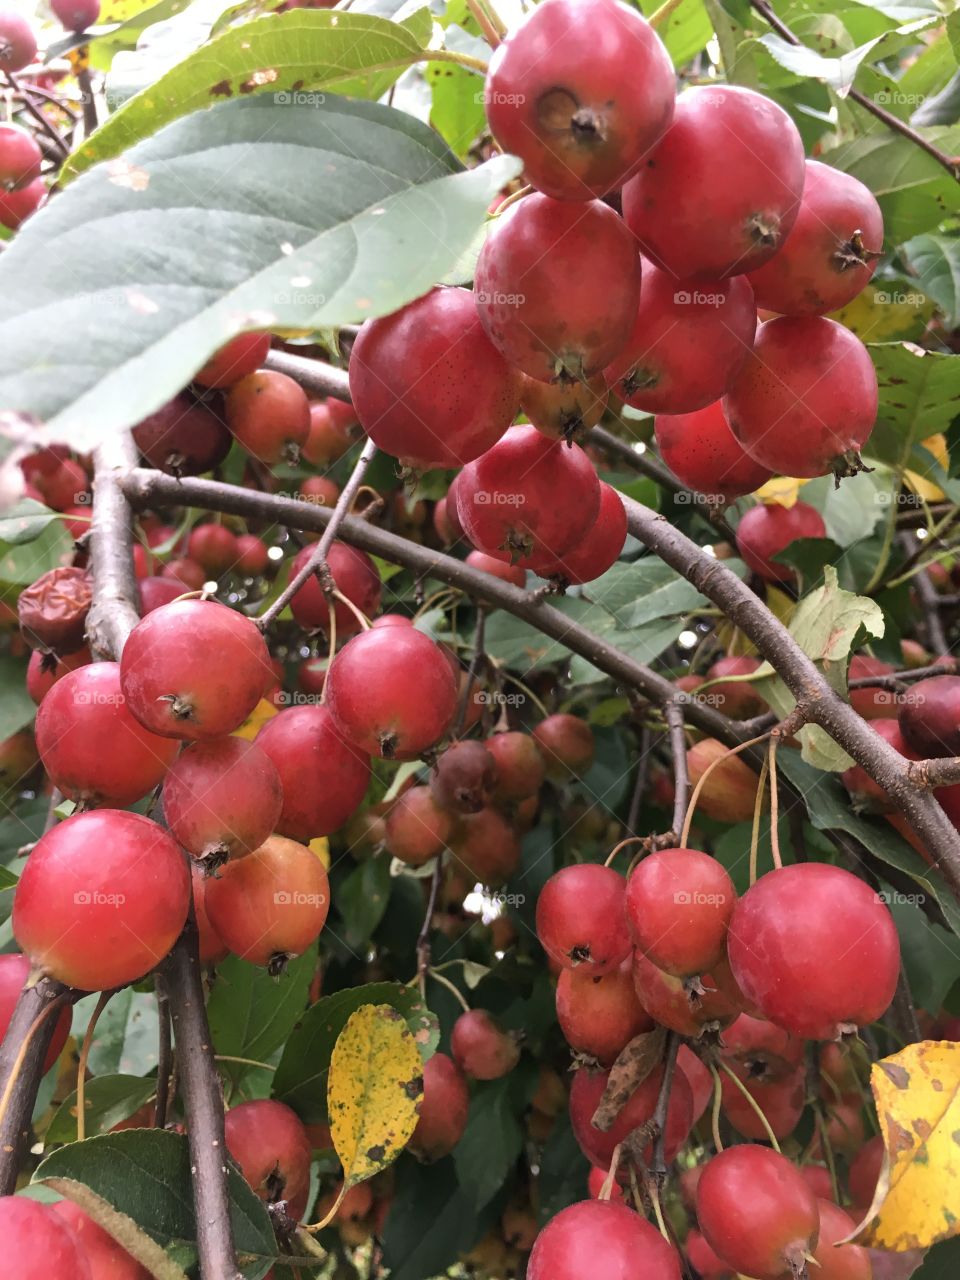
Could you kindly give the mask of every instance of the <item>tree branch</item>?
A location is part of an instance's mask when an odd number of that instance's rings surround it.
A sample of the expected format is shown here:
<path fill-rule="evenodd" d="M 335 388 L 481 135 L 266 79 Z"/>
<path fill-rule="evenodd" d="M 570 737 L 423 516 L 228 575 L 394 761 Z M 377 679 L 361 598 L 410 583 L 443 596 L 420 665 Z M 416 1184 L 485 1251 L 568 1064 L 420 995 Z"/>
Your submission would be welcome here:
<path fill-rule="evenodd" d="M 331 397 L 351 404 L 349 378 L 346 372 L 324 362 L 271 349 L 265 360 L 264 367 L 285 374 L 293 379 L 310 395 L 323 398 Z"/>
<path fill-rule="evenodd" d="M 130 508 L 120 488 L 121 476 L 137 465 L 138 456 L 132 437 L 128 432 L 114 433 L 95 453 L 94 500 L 89 535 L 89 544 L 93 578 L 93 601 L 87 620 L 87 636 L 92 647 L 100 654 L 117 660 L 130 633 L 139 621 L 138 594 L 133 559 L 133 533 Z"/>
<path fill-rule="evenodd" d="M 673 766 L 675 790 L 672 824 L 672 832 L 678 839 L 683 828 L 689 796 L 689 778 L 687 764 L 683 711 L 676 701 L 671 701 L 666 705 L 664 712 L 669 732 L 669 740 Z"/>

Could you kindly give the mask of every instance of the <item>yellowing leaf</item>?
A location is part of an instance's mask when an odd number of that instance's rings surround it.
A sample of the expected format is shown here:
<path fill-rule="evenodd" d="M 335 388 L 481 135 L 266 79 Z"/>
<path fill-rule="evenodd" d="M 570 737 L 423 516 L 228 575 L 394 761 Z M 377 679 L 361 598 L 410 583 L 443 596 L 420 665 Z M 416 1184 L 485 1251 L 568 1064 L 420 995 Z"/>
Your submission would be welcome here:
<path fill-rule="evenodd" d="M 945 496 L 943 490 L 930 480 L 916 472 L 908 470 L 904 474 L 904 478 L 910 488 L 927 502 L 941 501 Z M 929 452 L 946 473 L 949 468 L 949 456 L 946 439 L 944 433 L 938 433 L 921 441 L 921 446 Z"/>
<path fill-rule="evenodd" d="M 319 858 L 325 869 L 329 871 L 330 867 L 330 858 L 329 841 L 327 837 L 317 837 L 309 842 L 308 848 Z"/>
<path fill-rule="evenodd" d="M 255 738 L 261 727 L 270 719 L 278 713 L 278 708 L 266 699 L 261 699 L 246 720 L 235 730 L 231 736 L 236 736 L 251 741 Z"/>
<path fill-rule="evenodd" d="M 798 500 L 800 488 L 809 482 L 805 479 L 778 476 L 772 478 L 755 491 L 755 495 L 765 502 L 778 504 L 787 508 L 792 508 Z"/>
<path fill-rule="evenodd" d="M 414 1132 L 423 1095 L 423 1064 L 414 1039 L 401 1014 L 392 1006 L 367 1004 L 354 1011 L 341 1032 L 331 1055 L 327 1098 L 333 1144 L 343 1167 L 345 1187 L 369 1178 L 395 1160 Z"/>
<path fill-rule="evenodd" d="M 874 1200 L 865 1219 L 853 1237 L 859 1243 L 896 1252 L 925 1247 L 960 1233 L 960 1097 L 960 1042 L 940 1042 L 926 1041 L 909 1047 L 874 1064 L 870 1077 L 886 1152 Z"/>

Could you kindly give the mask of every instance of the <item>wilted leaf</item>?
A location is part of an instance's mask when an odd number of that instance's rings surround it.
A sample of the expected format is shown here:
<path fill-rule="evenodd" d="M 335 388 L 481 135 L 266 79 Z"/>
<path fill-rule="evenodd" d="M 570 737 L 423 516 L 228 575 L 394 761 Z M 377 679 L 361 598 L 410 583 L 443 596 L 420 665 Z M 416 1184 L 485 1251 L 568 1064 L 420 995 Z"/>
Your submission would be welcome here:
<path fill-rule="evenodd" d="M 854 1236 L 859 1243 L 896 1252 L 925 1247 L 960 1233 L 960 1216 L 956 1213 L 960 1174 L 960 1043 L 924 1041 L 872 1065 L 871 1082 L 886 1151 L 874 1199 L 863 1223 Z"/>
<path fill-rule="evenodd" d="M 666 1037 L 666 1029 L 658 1026 L 654 1030 L 640 1034 L 630 1041 L 619 1054 L 611 1069 L 606 1087 L 592 1119 L 593 1127 L 605 1132 L 611 1129 L 624 1105 L 633 1093 L 647 1078 L 662 1060 Z"/>
<path fill-rule="evenodd" d="M 343 1167 L 345 1186 L 364 1181 L 393 1162 L 413 1135 L 423 1095 L 423 1065 L 414 1039 L 401 1015 L 390 1005 L 365 1005 L 352 1014 L 337 1040 L 331 1060 L 328 1087 L 328 1107 L 333 1143 Z"/>

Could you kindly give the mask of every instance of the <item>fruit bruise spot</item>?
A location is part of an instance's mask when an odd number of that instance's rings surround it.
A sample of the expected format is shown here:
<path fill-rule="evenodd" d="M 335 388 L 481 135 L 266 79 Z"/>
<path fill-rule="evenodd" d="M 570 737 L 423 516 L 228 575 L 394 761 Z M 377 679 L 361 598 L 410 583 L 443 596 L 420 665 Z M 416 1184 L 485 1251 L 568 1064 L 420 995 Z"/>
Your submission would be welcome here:
<path fill-rule="evenodd" d="M 897 1088 L 904 1089 L 908 1087 L 910 1082 L 910 1075 L 908 1071 L 900 1065 L 895 1063 L 882 1062 L 878 1064 L 881 1068 L 888 1076 Z"/>
<path fill-rule="evenodd" d="M 226 97 L 228 98 L 232 96 L 232 87 L 229 80 L 225 79 L 211 86 L 209 92 L 211 96 L 218 97 Z"/>

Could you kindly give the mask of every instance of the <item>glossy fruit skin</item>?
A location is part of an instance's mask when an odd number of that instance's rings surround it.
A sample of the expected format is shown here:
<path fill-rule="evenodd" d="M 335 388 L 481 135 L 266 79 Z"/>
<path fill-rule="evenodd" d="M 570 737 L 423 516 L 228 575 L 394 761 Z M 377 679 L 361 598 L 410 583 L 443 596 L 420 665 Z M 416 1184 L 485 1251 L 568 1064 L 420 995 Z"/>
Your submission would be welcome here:
<path fill-rule="evenodd" d="M 336 483 L 325 476 L 309 476 L 300 487 L 300 498 L 319 506 L 334 507 L 340 494 L 340 488 Z"/>
<path fill-rule="evenodd" d="M 366 553 L 336 540 L 330 548 L 326 558 L 336 588 L 352 602 L 368 618 L 380 610 L 382 583 L 375 564 Z M 330 606 L 319 582 L 313 574 L 292 598 L 290 608 L 297 622 L 306 629 L 320 628 L 326 632 L 330 626 Z M 355 635 L 361 628 L 361 623 L 351 609 L 340 601 L 334 601 L 334 608 L 337 638 Z M 315 549 L 309 545 L 300 550 L 292 563 L 290 573 L 293 578 L 311 558 Z"/>
<path fill-rule="evenodd" d="M 454 830 L 454 815 L 438 804 L 429 786 L 414 786 L 400 795 L 390 808 L 385 819 L 385 844 L 391 855 L 413 867 L 422 866 L 444 850 Z"/>
<path fill-rule="evenodd" d="M 639 13 L 611 0 L 552 0 L 534 11 L 500 43 L 491 60 L 484 97 L 488 124 L 503 150 L 523 158 L 526 180 L 548 195 L 561 200 L 584 201 L 619 189 L 671 123 L 675 99 L 675 77 L 671 61 L 657 35 Z M 587 31 L 596 56 L 584 60 L 582 42 Z"/>
<path fill-rule="evenodd" d="M 183 584 L 172 579 L 159 576 L 148 576 L 139 580 L 138 587 L 140 599 L 140 616 L 144 616 L 165 605 L 171 603 L 187 592 L 188 588 Z"/>
<path fill-rule="evenodd" d="M 492 554 L 502 550 L 523 567 L 536 569 L 572 549 L 596 522 L 600 507 L 600 486 L 592 463 L 580 447 L 549 440 L 533 426 L 512 427 L 492 449 L 462 470 L 457 488 L 458 511 L 462 525 L 471 542 L 479 549 Z"/>
<path fill-rule="evenodd" d="M 639 1034 L 653 1029 L 653 1021 L 639 1003 L 634 988 L 630 962 L 627 958 L 619 967 L 604 974 L 593 974 L 584 967 L 560 970 L 556 992 L 556 1006 L 558 1022 L 567 1042 L 574 1051 L 594 1058 L 603 1066 L 610 1066 L 629 1041 Z"/>
<path fill-rule="evenodd" d="M 68 32 L 84 32 L 96 22 L 100 12 L 100 0 L 50 0 L 50 6 L 52 11 Z"/>
<path fill-rule="evenodd" d="M 207 882 L 205 904 L 210 922 L 230 951 L 253 964 L 267 966 L 271 973 L 282 972 L 288 958 L 302 954 L 320 934 L 327 917 L 330 900 L 328 876 L 319 858 L 303 845 L 280 836 L 272 836 L 248 857 L 228 862 Z"/>
<path fill-rule="evenodd" d="M 137 1262 L 108 1232 L 101 1227 L 78 1205 L 68 1200 L 62 1200 L 50 1206 L 52 1212 L 66 1224 L 76 1238 L 80 1254 L 85 1260 L 90 1272 L 91 1280 L 151 1280 L 151 1273 Z"/>
<path fill-rule="evenodd" d="M 541 944 L 555 963 L 570 969 L 580 967 L 596 976 L 617 968 L 629 956 L 632 946 L 626 916 L 625 881 L 614 869 L 592 864 L 577 864 L 561 868 L 549 878 L 540 893 L 536 907 L 536 931 Z"/>
<path fill-rule="evenodd" d="M 347 452 L 351 444 L 353 432 L 358 420 L 352 406 L 333 399 L 310 404 L 310 432 L 302 448 L 302 457 L 313 466 L 326 466 L 336 461 Z"/>
<path fill-rule="evenodd" d="M 634 941 L 657 967 L 674 976 L 689 977 L 705 973 L 721 960 L 724 954 L 727 928 L 737 897 L 732 881 L 724 867 L 711 856 L 694 849 L 672 848 L 654 852 L 642 860 L 628 879 L 626 889 L 626 908 L 628 924 Z"/>
<path fill-rule="evenodd" d="M 624 1204 L 611 1201 L 589 1200 L 566 1207 L 554 1216 L 539 1234 L 531 1252 L 526 1273 L 528 1280 L 580 1280 L 587 1275 L 602 1280 L 633 1280 L 641 1275 L 644 1280 L 680 1280 L 679 1256 L 655 1228 Z"/>
<path fill-rule="evenodd" d="M 658 968 L 638 949 L 633 953 L 633 974 L 636 991 L 642 1006 L 655 1021 L 684 1036 L 698 1038 L 706 1027 L 715 1025 L 721 1029 L 733 1021 L 742 1012 L 742 1006 L 734 997 L 727 983 L 715 975 L 723 971 L 724 962 L 715 965 L 714 970 L 699 975 L 704 992 L 699 993 L 683 980 L 668 974 Z"/>
<path fill-rule="evenodd" d="M 31 972 L 31 965 L 27 956 L 19 953 L 10 953 L 0 956 L 0 1043 L 5 1036 L 17 1002 Z M 48 1072 L 60 1056 L 71 1030 L 71 1010 L 65 1007 L 56 1018 L 53 1035 L 43 1063 L 42 1072 Z"/>
<path fill-rule="evenodd" d="M 251 620 L 214 601 L 180 600 L 156 610 L 141 621 L 128 638 L 121 657 L 121 685 L 129 709 L 145 727 L 162 736 L 189 739 L 206 739 L 224 736 L 240 726 L 259 701 L 270 666 L 270 656 L 261 633 Z"/>
<path fill-rule="evenodd" d="M 370 779 L 370 761 L 368 755 L 343 739 L 327 706 L 305 705 L 285 709 L 265 723 L 254 742 L 272 761 L 280 777 L 283 803 L 275 828 L 278 833 L 305 842 L 331 833 L 344 824 L 361 804 Z"/>
<path fill-rule="evenodd" d="M 33 136 L 26 130 L 12 123 L 1 123 L 0 128 L 0 190 L 13 190 L 27 185 L 39 178 L 42 153 Z"/>
<path fill-rule="evenodd" d="M 6 9 L 0 16 L 0 70 L 7 72 L 17 72 L 32 63 L 37 55 L 37 42 L 29 23 L 17 13 Z"/>
<path fill-rule="evenodd" d="M 751 1080 L 770 1083 L 782 1080 L 793 1074 L 802 1065 L 804 1058 L 804 1045 L 802 1040 L 770 1022 L 742 1013 L 723 1033 L 722 1058 L 744 1081 Z"/>
<path fill-rule="evenodd" d="M 191 859 L 191 875 L 195 920 L 197 928 L 199 960 L 202 965 L 212 966 L 218 964 L 228 956 L 229 950 L 217 933 L 210 921 L 206 909 L 206 888 L 210 881 L 196 861 Z"/>
<path fill-rule="evenodd" d="M 21 632 L 29 647 L 46 652 L 71 653 L 80 648 L 84 642 L 87 617 L 92 600 L 92 580 L 86 570 L 72 567 L 58 567 L 45 572 L 19 594 L 17 606 Z"/>
<path fill-rule="evenodd" d="M 903 737 L 908 746 L 921 757 L 943 757 L 960 754 L 960 676 L 945 675 L 931 677 L 917 682 L 911 686 L 909 692 L 901 698 L 898 720 Z"/>
<path fill-rule="evenodd" d="M 883 247 L 883 220 L 881 210 L 871 191 L 856 178 L 815 160 L 807 160 L 802 200 L 794 226 L 774 258 L 748 276 L 759 307 L 785 315 L 798 316 L 821 315 L 843 308 L 867 286 Z"/>
<path fill-rule="evenodd" d="M 150 465 L 174 475 L 196 475 L 213 469 L 226 457 L 233 439 L 224 422 L 205 404 L 196 400 L 184 391 L 133 427 L 133 436 L 138 448 Z"/>
<path fill-rule="evenodd" d="M 772 1149 L 746 1144 L 729 1147 L 708 1162 L 697 1186 L 697 1215 L 701 1232 L 714 1250 L 733 1270 L 764 1280 L 778 1280 L 790 1274 L 790 1260 L 802 1261 L 802 1254 L 815 1248 L 820 1224 L 816 1197 L 795 1165 Z"/>
<path fill-rule="evenodd" d="M 695 787 L 709 766 L 717 759 L 723 759 L 713 769 L 698 797 L 698 807 L 709 817 L 728 823 L 747 821 L 753 817 L 757 788 L 757 775 L 737 756 L 730 755 L 728 749 L 716 739 L 702 739 L 687 750 L 687 763 L 691 786 Z"/>
<path fill-rule="evenodd" d="M 499 439 L 515 417 L 519 404 L 519 377 L 485 335 L 470 291 L 459 288 L 439 288 L 388 316 L 365 322 L 353 346 L 349 367 L 351 397 L 365 432 L 380 448 L 416 470 L 459 467 L 481 455 Z"/>
<path fill-rule="evenodd" d="M 496 557 L 505 554 L 498 552 L 496 556 L 475 550 L 470 552 L 466 558 L 466 563 L 471 567 L 491 575 L 522 589 L 526 584 L 526 570 L 517 565 L 511 564 L 506 559 L 502 560 Z"/>
<path fill-rule="evenodd" d="M 455 860 L 474 881 L 490 887 L 497 887 L 507 882 L 515 873 L 520 863 L 521 851 L 520 841 L 515 828 L 498 810 L 488 807 L 474 814 L 461 815 L 450 840 L 450 846 Z"/>
<path fill-rule="evenodd" d="M 485 740 L 484 745 L 493 758 L 498 768 L 498 780 L 494 798 L 499 801 L 521 801 L 537 794 L 546 776 L 546 770 L 543 758 L 531 735 L 515 731 L 509 731 L 504 733 L 498 733 Z"/>
<path fill-rule="evenodd" d="M 865 687 L 849 690 L 849 699 L 852 706 L 864 719 L 871 720 L 887 719 L 891 717 L 897 704 L 896 694 L 880 687 Z M 889 675 L 895 670 L 891 664 L 865 654 L 856 654 L 851 658 L 848 670 L 848 682 L 867 677 Z"/>
<path fill-rule="evenodd" d="M 815 1164 L 800 1165 L 800 1172 L 819 1200 L 832 1200 L 833 1192 L 829 1171 L 825 1165 Z M 821 1226 L 824 1224 L 821 1216 Z"/>
<path fill-rule="evenodd" d="M 849 1172 L 849 1186 L 851 1198 L 856 1209 L 865 1212 L 873 1200 L 880 1172 L 884 1162 L 884 1148 L 882 1136 L 875 1136 L 866 1142 L 851 1162 Z"/>
<path fill-rule="evenodd" d="M 14 191 L 6 192 L 0 190 L 0 224 L 12 230 L 16 229 L 32 214 L 40 207 L 46 197 L 47 189 L 43 178 L 38 178 L 27 185 Z M 2 49 L 3 32 L 0 28 L 0 49 Z"/>
<path fill-rule="evenodd" d="M 737 550 L 750 569 L 768 582 L 786 582 L 794 580 L 797 574 L 791 566 L 774 561 L 773 557 L 783 551 L 795 540 L 803 538 L 823 538 L 827 536 L 826 527 L 819 512 L 804 502 L 798 501 L 790 508 L 774 503 L 766 503 L 750 508 L 742 517 L 737 528 Z"/>
<path fill-rule="evenodd" d="M 724 399 L 724 411 L 733 433 L 751 456 L 777 474 L 807 478 L 832 473 L 850 475 L 857 467 L 858 452 L 869 438 L 877 416 L 878 400 L 877 376 L 871 359 L 861 340 L 841 324 L 823 317 L 780 317 L 764 322 L 757 331 L 754 348 L 731 382 Z"/>
<path fill-rule="evenodd" d="M 241 534 L 236 537 L 236 553 L 235 569 L 246 575 L 254 577 L 260 576 L 268 572 L 270 567 L 270 559 L 267 546 L 258 536 L 249 534 Z"/>
<path fill-rule="evenodd" d="M 423 1073 L 423 1095 L 417 1125 L 408 1147 L 422 1162 L 430 1162 L 440 1159 L 451 1152 L 461 1137 L 466 1126 L 469 1106 L 469 1090 L 462 1071 L 455 1061 L 446 1054 L 437 1052 L 425 1063 Z"/>
<path fill-rule="evenodd" d="M 508 1074 L 519 1062 L 520 1050 L 515 1039 L 501 1028 L 486 1010 L 472 1009 L 461 1014 L 454 1024 L 450 1039 L 451 1055 L 464 1074 L 479 1080 L 493 1080 Z"/>
<path fill-rule="evenodd" d="M 722 402 L 718 401 L 690 414 L 658 415 L 655 420 L 656 440 L 662 459 L 678 479 L 689 488 L 706 496 L 718 504 L 728 505 L 737 498 L 753 492 L 770 479 L 772 473 L 749 456 L 743 449 L 730 429 L 723 411 Z"/>
<path fill-rule="evenodd" d="M 582 381 L 604 370 L 622 349 L 640 300 L 641 263 L 633 237 L 618 215 L 602 202 L 574 203 L 535 193 L 524 198 L 494 220 L 478 258 L 474 282 L 477 311 L 488 338 L 507 360 L 528 376 L 548 383 L 563 375 Z"/>
<path fill-rule="evenodd" d="M 718 1280 L 731 1275 L 731 1270 L 716 1254 L 700 1232 L 695 1228 L 690 1228 L 684 1243 L 684 1250 L 689 1262 L 701 1280 Z"/>
<path fill-rule="evenodd" d="M 713 695 L 710 704 L 732 719 L 747 719 L 770 710 L 767 701 L 750 683 L 738 680 L 724 680 L 723 677 L 740 677 L 752 674 L 762 665 L 759 659 L 744 655 L 738 656 L 731 655 L 721 658 L 712 664 L 706 674 L 709 681 L 721 681 L 704 691 L 704 696 Z"/>
<path fill-rule="evenodd" d="M 126 985 L 144 976 L 168 954 L 187 920 L 191 881 L 184 857 L 173 839 L 155 823 L 139 815 L 115 809 L 102 809 L 71 816 L 45 834 L 31 852 L 14 895 L 13 927 L 16 940 L 34 964 L 62 982 L 85 991 L 98 991 Z"/>
<path fill-rule="evenodd" d="M 627 533 L 626 511 L 618 491 L 601 480 L 600 487 L 600 509 L 597 519 L 580 544 L 567 551 L 555 561 L 540 568 L 537 573 L 546 578 L 560 577 L 569 586 L 595 581 L 617 562 L 623 550 Z"/>
<path fill-rule="evenodd" d="M 188 540 L 187 551 L 188 557 L 201 565 L 205 572 L 215 577 L 227 572 L 233 568 L 238 554 L 236 536 L 226 526 L 216 523 L 208 523 L 197 526 L 192 530 Z"/>
<path fill-rule="evenodd" d="M 442 807 L 453 813 L 477 813 L 487 805 L 494 793 L 498 779 L 497 765 L 480 741 L 468 739 L 455 743 L 440 756 L 430 775 L 430 788 L 436 802 Z"/>
<path fill-rule="evenodd" d="M 16 1259 L 16 1270 L 7 1273 L 18 1280 L 94 1280 L 76 1237 L 51 1206 L 22 1196 L 8 1195 L 0 1198 L 0 1229 L 9 1261 Z M 0 42 L 3 37 L 3 26 L 0 20 Z"/>
<path fill-rule="evenodd" d="M 819 863 L 790 865 L 766 874 L 739 900 L 729 928 L 728 951 L 732 973 L 744 993 L 771 1021 L 800 1037 L 829 1040 L 836 1038 L 844 1029 L 866 1025 L 883 1015 L 893 998 L 900 966 L 898 934 L 887 906 L 867 884 L 841 868 Z"/>
<path fill-rule="evenodd" d="M 690 1088 L 693 1101 L 692 1123 L 696 1124 L 711 1103 L 714 1091 L 712 1075 L 699 1056 L 683 1043 L 678 1050 L 677 1066 L 685 1077 Z"/>
<path fill-rule="evenodd" d="M 230 857 L 241 857 L 260 847 L 275 828 L 284 802 L 280 776 L 270 757 L 256 744 L 234 736 L 193 744 L 186 747 L 168 771 L 163 788 L 164 814 L 172 835 L 192 856 L 206 860 L 211 867 Z"/>
<path fill-rule="evenodd" d="M 820 1221 L 819 1242 L 813 1254 L 819 1266 L 818 1275 L 821 1280 L 871 1280 L 873 1272 L 869 1250 L 854 1244 L 844 1244 L 837 1247 L 837 1243 L 849 1236 L 857 1225 L 858 1220 L 827 1197 L 818 1197 L 818 1209 Z"/>
<path fill-rule="evenodd" d="M 588 430 L 600 422 L 608 400 L 607 381 L 600 372 L 586 381 L 566 380 L 548 383 L 523 375 L 520 402 L 522 410 L 533 424 L 549 438 L 580 442 Z"/>
<path fill-rule="evenodd" d="M 608 1082 L 609 1072 L 592 1072 L 584 1068 L 574 1074 L 569 1101 L 570 1118 L 574 1134 L 583 1152 L 593 1164 L 609 1169 L 615 1148 L 629 1133 L 653 1116 L 663 1073 L 662 1068 L 655 1069 L 632 1093 L 617 1116 L 611 1129 L 605 1132 L 596 1128 L 591 1121 Z M 689 1136 L 692 1125 L 693 1103 L 691 1091 L 685 1074 L 677 1072 L 674 1078 L 667 1114 L 665 1146 L 665 1159 L 672 1161 Z"/>
<path fill-rule="evenodd" d="M 672 126 L 646 159 L 644 165 L 623 190 L 623 218 L 639 240 L 644 255 L 680 279 L 703 277 L 715 279 L 753 271 L 776 254 L 797 218 L 805 175 L 803 142 L 788 114 L 770 99 L 748 89 L 728 84 L 689 88 L 679 96 Z M 711 193 L 709 199 L 690 200 L 691 190 Z"/>
<path fill-rule="evenodd" d="M 722 281 L 682 280 L 644 260 L 641 296 L 626 345 L 603 373 L 617 395 L 632 407 L 660 414 L 687 414 L 707 407 L 722 397 L 752 348 L 757 325 L 756 305 L 748 282 L 738 277 Z"/>
<path fill-rule="evenodd" d="M 284 1104 L 273 1100 L 263 1099 L 242 1103 L 227 1110 L 224 1119 L 226 1145 L 246 1181 L 261 1199 L 268 1203 L 286 1200 L 288 1216 L 299 1222 L 307 1207 L 312 1150 L 306 1130 L 294 1112 Z"/>
<path fill-rule="evenodd" d="M 310 408 L 305 392 L 293 379 L 282 373 L 271 370 L 259 370 L 232 384 L 225 397 L 224 406 L 227 423 L 233 435 L 246 451 L 268 466 L 285 460 L 296 461 L 310 430 Z"/>
<path fill-rule="evenodd" d="M 752 1097 L 763 1112 L 772 1131 L 778 1139 L 786 1138 L 794 1131 L 803 1113 L 805 1102 L 805 1082 L 802 1070 L 781 1081 L 766 1083 L 747 1080 L 743 1082 Z M 723 1114 L 737 1133 L 750 1140 L 768 1141 L 766 1128 L 741 1091 L 728 1076 L 722 1075 L 721 1082 Z"/>
<path fill-rule="evenodd" d="M 853 765 L 841 774 L 841 780 L 852 798 L 856 812 L 891 813 L 897 808 L 888 794 L 861 766 Z M 871 727 L 902 755 L 909 759 L 917 757 L 906 745 L 897 719 L 871 719 Z M 941 792 L 934 792 L 942 803 Z M 948 801 L 947 813 L 950 817 Z"/>
<path fill-rule="evenodd" d="M 261 333 L 244 333 L 236 336 L 219 349 L 193 377 L 193 381 L 201 386 L 209 388 L 227 388 L 260 368 L 270 348 L 270 335 Z"/>
<path fill-rule="evenodd" d="M 87 664 L 67 674 L 47 693 L 36 717 L 37 748 L 50 779 L 69 799 L 124 808 L 145 797 L 161 782 L 177 754 L 177 744 L 144 728 L 130 713 L 121 690 L 119 664 L 109 662 Z"/>
<path fill-rule="evenodd" d="M 367 753 L 388 758 L 415 756 L 442 738 L 452 720 L 457 708 L 457 688 L 452 669 L 436 643 L 414 628 L 390 628 L 366 631 L 350 640 L 332 661 L 328 678 L 327 703 L 340 732 L 351 742 Z"/>
<path fill-rule="evenodd" d="M 582 775 L 588 771 L 593 761 L 595 750 L 594 736 L 587 722 L 578 717 L 565 713 L 557 713 L 540 722 L 533 730 L 533 738 L 544 759 L 547 776 L 559 780 L 567 779 L 571 775 Z"/>
<path fill-rule="evenodd" d="M 38 706 L 52 686 L 70 672 L 90 663 L 91 659 L 89 648 L 85 646 L 74 652 L 57 657 L 34 650 L 31 654 L 27 669 L 26 682 L 27 691 L 31 698 Z"/>

